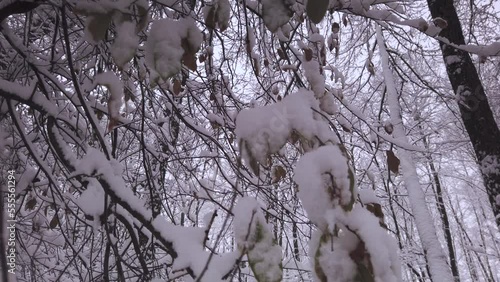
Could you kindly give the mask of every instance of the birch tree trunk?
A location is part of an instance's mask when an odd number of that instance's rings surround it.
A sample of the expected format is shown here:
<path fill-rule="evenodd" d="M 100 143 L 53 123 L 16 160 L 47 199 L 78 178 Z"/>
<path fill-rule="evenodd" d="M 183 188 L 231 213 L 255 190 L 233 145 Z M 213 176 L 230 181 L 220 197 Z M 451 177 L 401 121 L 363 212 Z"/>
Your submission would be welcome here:
<path fill-rule="evenodd" d="M 401 148 L 398 149 L 403 179 L 407 189 L 410 203 L 413 213 L 418 232 L 430 271 L 432 281 L 454 281 L 452 274 L 445 255 L 436 233 L 436 229 L 431 219 L 432 217 L 428 209 L 423 190 L 421 189 L 413 159 L 411 153 Z M 400 142 L 408 143 L 401 116 L 401 109 L 399 104 L 398 97 L 392 73 L 389 66 L 388 54 L 385 47 L 385 41 L 380 26 L 377 26 L 377 40 L 379 48 L 383 70 L 383 74 L 387 92 L 387 99 L 391 122 L 394 126 L 393 133 L 393 137 Z"/>

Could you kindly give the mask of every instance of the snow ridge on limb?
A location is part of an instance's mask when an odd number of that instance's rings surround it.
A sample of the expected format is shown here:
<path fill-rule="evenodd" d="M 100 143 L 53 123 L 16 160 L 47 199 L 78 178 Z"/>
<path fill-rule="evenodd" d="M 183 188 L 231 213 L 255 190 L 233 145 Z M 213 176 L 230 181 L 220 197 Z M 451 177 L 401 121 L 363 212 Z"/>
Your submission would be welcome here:
<path fill-rule="evenodd" d="M 408 192 L 410 205 L 411 205 L 417 228 L 429 266 L 432 279 L 436 281 L 454 281 L 453 277 L 442 248 L 437 236 L 435 227 L 429 219 L 431 216 L 425 200 L 425 195 L 421 188 L 411 153 L 403 149 L 399 151 L 403 178 Z M 398 96 L 391 71 L 389 67 L 389 61 L 388 54 L 385 47 L 385 41 L 380 26 L 377 26 L 377 39 L 382 63 L 384 79 L 387 90 L 387 98 L 391 120 L 394 127 L 393 136 L 403 142 L 408 143 L 402 120 L 400 116 L 401 109 L 399 103 Z"/>

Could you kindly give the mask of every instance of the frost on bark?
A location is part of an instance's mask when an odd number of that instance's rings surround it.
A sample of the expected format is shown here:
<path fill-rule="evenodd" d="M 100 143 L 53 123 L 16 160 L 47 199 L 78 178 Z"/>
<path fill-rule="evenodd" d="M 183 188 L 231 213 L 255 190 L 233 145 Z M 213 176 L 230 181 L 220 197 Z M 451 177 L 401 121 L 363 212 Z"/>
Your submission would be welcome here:
<path fill-rule="evenodd" d="M 461 117 L 471 141 L 480 167 L 484 183 L 496 220 L 496 224 L 500 226 L 500 206 L 495 202 L 495 198 L 500 194 L 500 141 L 500 131 L 494 119 L 486 94 L 479 76 L 470 56 L 467 52 L 459 50 L 449 45 L 440 42 L 441 48 L 447 71 L 453 90 L 457 96 Z M 461 45 L 465 44 L 463 32 L 456 10 L 451 0 L 438 1 L 428 0 L 428 5 L 433 18 L 441 18 L 447 21 L 447 27 L 441 31 L 440 35 L 455 44 Z"/>

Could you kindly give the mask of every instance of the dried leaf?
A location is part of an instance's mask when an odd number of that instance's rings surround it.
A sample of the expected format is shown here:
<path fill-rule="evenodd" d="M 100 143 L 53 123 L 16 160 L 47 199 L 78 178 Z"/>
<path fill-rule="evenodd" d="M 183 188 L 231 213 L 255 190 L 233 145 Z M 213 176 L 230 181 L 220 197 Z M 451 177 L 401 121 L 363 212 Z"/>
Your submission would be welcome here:
<path fill-rule="evenodd" d="M 128 100 L 135 101 L 135 97 L 133 93 L 130 89 L 129 87 L 124 87 L 124 97 L 125 101 L 130 101 Z"/>
<path fill-rule="evenodd" d="M 273 169 L 273 173 L 272 182 L 273 184 L 278 182 L 283 179 L 286 175 L 286 170 L 281 166 L 275 166 Z"/>
<path fill-rule="evenodd" d="M 285 60 L 286 58 L 284 51 L 280 48 L 277 50 L 278 55 L 281 60 Z"/>
<path fill-rule="evenodd" d="M 59 221 L 57 213 L 56 215 L 55 213 L 49 224 L 49 228 L 52 229 L 56 228 L 59 224 Z"/>
<path fill-rule="evenodd" d="M 308 2 L 307 0 L 306 12 L 309 18 L 313 23 L 318 24 L 324 17 L 326 13 L 329 4 L 329 0 L 309 0 Z"/>
<path fill-rule="evenodd" d="M 183 64 L 189 69 L 193 71 L 196 71 L 197 68 L 196 57 L 194 54 L 188 53 L 184 53 L 182 59 Z"/>
<path fill-rule="evenodd" d="M 98 120 L 102 120 L 103 116 L 103 112 L 97 109 L 95 109 L 95 113 Z"/>
<path fill-rule="evenodd" d="M 110 117 L 109 123 L 108 126 L 108 131 L 110 131 L 114 129 L 118 124 L 118 119 Z"/>
<path fill-rule="evenodd" d="M 387 226 L 384 221 L 384 214 L 381 205 L 377 203 L 370 203 L 365 205 L 366 209 L 373 214 L 379 219 L 379 223 L 382 228 L 387 229 Z"/>
<path fill-rule="evenodd" d="M 198 59 L 199 59 L 199 62 L 202 63 L 206 60 L 206 55 L 205 54 L 201 54 Z"/>
<path fill-rule="evenodd" d="M 279 28 L 289 22 L 290 18 L 293 16 L 293 12 L 290 7 L 290 1 L 284 0 L 274 0 L 270 1 L 262 1 L 262 17 L 264 24 L 272 33 L 276 32 Z"/>
<path fill-rule="evenodd" d="M 326 52 L 325 45 L 323 45 L 320 51 L 321 58 L 321 62 L 322 66 L 325 66 L 326 64 Z"/>
<path fill-rule="evenodd" d="M 259 62 L 257 58 L 253 58 L 255 73 L 256 76 L 259 76 L 260 74 L 260 66 Z"/>
<path fill-rule="evenodd" d="M 313 52 L 309 47 L 308 49 L 304 49 L 304 57 L 306 61 L 311 61 L 313 56 Z"/>
<path fill-rule="evenodd" d="M 111 20 L 111 16 L 107 14 L 95 14 L 90 16 L 89 16 L 87 20 L 86 29 L 89 33 L 92 41 L 96 43 L 104 39 L 107 31 L 109 27 Z"/>
<path fill-rule="evenodd" d="M 367 66 L 368 71 L 371 75 L 375 75 L 375 71 L 373 63 L 370 60 Z"/>
<path fill-rule="evenodd" d="M 30 199 L 29 199 L 25 205 L 25 210 L 30 211 L 30 210 L 34 210 L 35 206 L 36 206 L 37 202 L 36 198 L 32 198 Z"/>
<path fill-rule="evenodd" d="M 429 26 L 427 22 L 425 20 L 421 19 L 418 23 L 418 27 L 417 27 L 420 31 L 424 32 L 427 31 L 427 30 Z"/>
<path fill-rule="evenodd" d="M 251 151 L 250 147 L 248 143 L 244 141 L 242 141 L 248 156 L 249 162 L 250 167 L 253 173 L 257 176 L 259 176 L 260 172 L 260 168 L 258 162 L 252 154 Z"/>
<path fill-rule="evenodd" d="M 216 9 L 214 5 L 212 6 L 211 6 L 207 14 L 205 21 L 206 26 L 210 28 L 211 29 L 215 29 L 216 19 Z"/>
<path fill-rule="evenodd" d="M 348 22 L 347 14 L 344 13 L 342 19 L 343 25 L 346 26 L 347 26 Z"/>
<path fill-rule="evenodd" d="M 299 134 L 295 131 L 294 130 L 291 134 L 290 139 L 292 144 L 294 144 L 300 140 L 300 138 Z"/>
<path fill-rule="evenodd" d="M 179 80 L 175 79 L 173 81 L 173 89 L 174 95 L 179 95 L 182 89 L 181 84 L 181 82 Z"/>
<path fill-rule="evenodd" d="M 333 32 L 331 33 L 337 34 L 339 32 L 340 28 L 340 27 L 339 23 L 335 22 L 332 25 L 331 31 Z"/>
<path fill-rule="evenodd" d="M 220 128 L 220 126 L 217 122 L 211 121 L 210 120 L 210 124 L 213 129 L 216 130 Z"/>
<path fill-rule="evenodd" d="M 342 129 L 346 132 L 351 133 L 352 133 L 352 132 L 351 128 L 348 127 L 342 124 L 341 125 Z"/>
<path fill-rule="evenodd" d="M 436 18 L 434 18 L 433 21 L 434 25 L 435 25 L 440 28 L 443 29 L 447 28 L 448 24 L 446 20 L 442 18 L 438 17 Z"/>
<path fill-rule="evenodd" d="M 388 150 L 387 152 L 386 150 L 387 158 L 387 162 L 389 170 L 394 173 L 397 174 L 399 173 L 399 169 L 400 161 L 395 155 L 392 150 Z"/>
<path fill-rule="evenodd" d="M 145 29 L 148 23 L 149 17 L 148 11 L 145 7 L 141 6 L 138 5 L 137 8 L 138 12 L 139 20 L 136 26 L 136 32 L 139 32 Z"/>
<path fill-rule="evenodd" d="M 192 46 L 187 38 L 183 38 L 181 41 L 181 45 L 184 50 L 183 56 L 182 57 L 182 61 L 185 66 L 189 69 L 193 71 L 196 71 L 197 67 L 196 60 L 196 54 L 197 50 L 194 50 L 193 46 Z"/>
<path fill-rule="evenodd" d="M 384 125 L 384 127 L 385 131 L 389 134 L 392 134 L 394 128 L 393 127 L 392 123 L 388 122 L 387 121 Z"/>

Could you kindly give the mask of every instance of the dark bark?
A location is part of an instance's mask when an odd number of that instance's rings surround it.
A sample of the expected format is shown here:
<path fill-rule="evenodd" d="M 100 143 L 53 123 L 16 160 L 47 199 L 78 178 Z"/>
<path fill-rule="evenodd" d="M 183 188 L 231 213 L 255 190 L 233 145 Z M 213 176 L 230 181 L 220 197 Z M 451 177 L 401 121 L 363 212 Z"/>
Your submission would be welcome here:
<path fill-rule="evenodd" d="M 478 161 L 481 167 L 481 172 L 484 183 L 493 212 L 496 217 L 496 224 L 500 227 L 500 207 L 496 204 L 495 197 L 500 194 L 500 131 L 495 121 L 481 81 L 469 54 L 441 42 L 440 44 L 447 71 L 452 87 L 459 100 L 459 108 L 463 122 L 472 144 Z M 433 18 L 440 17 L 447 21 L 448 26 L 441 31 L 440 35 L 453 43 L 460 45 L 465 44 L 463 32 L 457 13 L 452 0 L 427 0 L 430 11 Z M 488 164 L 489 169 L 482 169 Z"/>
<path fill-rule="evenodd" d="M 10 0 L 11 1 L 2 8 L 0 10 L 0 23 L 4 20 L 11 15 L 15 14 L 24 13 L 28 12 L 34 9 L 40 5 L 42 1 L 37 1 L 29 2 L 17 0 Z M 8 0 L 7 0 L 4 1 L 10 1 Z"/>
<path fill-rule="evenodd" d="M 454 249 L 453 238 L 451 232 L 449 220 L 443 198 L 443 193 L 440 180 L 439 175 L 435 166 L 431 155 L 428 155 L 427 158 L 430 170 L 432 174 L 433 181 L 433 185 L 435 189 L 436 200 L 437 208 L 441 218 L 446 243 L 448 250 L 450 260 L 450 264 L 451 270 L 456 282 L 460 281 L 460 279 L 456 257 Z M 426 138 L 424 137 L 423 141 L 426 149 L 430 149 Z"/>

